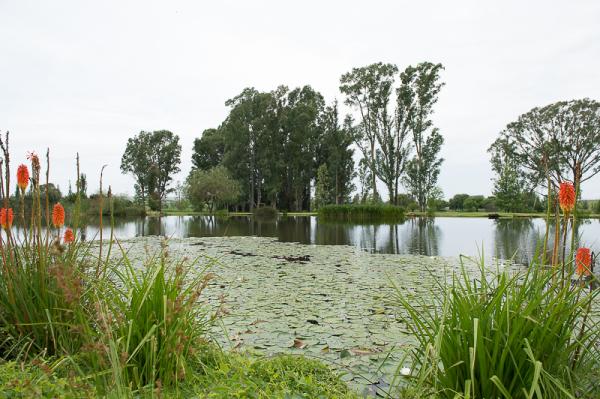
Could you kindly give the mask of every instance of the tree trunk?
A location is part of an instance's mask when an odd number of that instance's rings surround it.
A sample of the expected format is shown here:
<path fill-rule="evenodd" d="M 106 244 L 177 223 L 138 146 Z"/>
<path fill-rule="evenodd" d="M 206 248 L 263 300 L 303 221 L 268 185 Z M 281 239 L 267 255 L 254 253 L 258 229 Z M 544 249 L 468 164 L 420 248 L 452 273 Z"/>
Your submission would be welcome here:
<path fill-rule="evenodd" d="M 373 195 L 373 200 L 376 201 L 377 199 L 376 177 L 375 168 L 375 141 L 371 139 L 371 171 L 372 175 Z"/>
<path fill-rule="evenodd" d="M 336 205 L 340 205 L 341 201 L 339 190 L 339 183 L 338 174 L 336 171 L 335 178 L 335 201 Z"/>

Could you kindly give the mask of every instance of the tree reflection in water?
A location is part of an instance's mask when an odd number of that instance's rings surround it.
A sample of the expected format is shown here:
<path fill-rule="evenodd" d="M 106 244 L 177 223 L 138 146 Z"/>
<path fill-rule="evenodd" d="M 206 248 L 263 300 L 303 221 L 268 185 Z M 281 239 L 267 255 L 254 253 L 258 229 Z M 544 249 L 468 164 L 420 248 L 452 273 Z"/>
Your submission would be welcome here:
<path fill-rule="evenodd" d="M 325 245 L 351 245 L 366 251 L 397 254 L 417 254 L 431 256 L 456 256 L 463 254 L 476 256 L 478 245 L 485 244 L 485 255 L 503 259 L 515 258 L 519 263 L 529 264 L 537 248 L 542 245 L 545 232 L 545 221 L 541 219 L 507 219 L 491 220 L 480 218 L 410 218 L 400 223 L 386 224 L 362 224 L 319 222 L 317 217 L 285 216 L 270 220 L 263 220 L 248 216 L 223 217 L 209 216 L 167 216 L 160 218 L 115 218 L 115 236 L 121 240 L 137 236 L 158 235 L 178 238 L 220 236 L 257 236 L 274 237 L 281 241 Z M 600 248 L 600 220 L 578 220 L 577 241 L 597 252 Z M 89 224 L 78 229 L 80 239 L 87 240 L 98 239 L 98 225 Z M 548 251 L 552 249 L 554 233 L 554 221 L 550 221 L 550 227 Z M 103 236 L 110 237 L 110 226 L 104 224 Z M 570 250 L 570 237 L 567 237 L 567 245 Z M 20 234 L 17 226 L 14 231 Z"/>
<path fill-rule="evenodd" d="M 419 254 L 429 256 L 436 256 L 440 255 L 439 248 L 443 233 L 439 226 L 436 225 L 435 218 L 421 217 L 416 218 L 412 218 L 407 221 L 409 227 L 407 240 L 405 240 L 404 245 L 405 249 L 404 253 Z"/>

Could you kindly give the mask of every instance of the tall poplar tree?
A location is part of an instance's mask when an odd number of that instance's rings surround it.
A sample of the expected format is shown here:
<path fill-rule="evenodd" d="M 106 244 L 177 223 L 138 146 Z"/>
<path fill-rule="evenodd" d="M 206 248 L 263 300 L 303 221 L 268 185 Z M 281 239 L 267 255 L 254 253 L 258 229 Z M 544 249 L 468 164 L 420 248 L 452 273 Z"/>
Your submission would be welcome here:
<path fill-rule="evenodd" d="M 379 62 L 364 67 L 354 68 L 349 72 L 343 74 L 340 80 L 340 91 L 346 96 L 345 103 L 358 111 L 360 115 L 357 134 L 355 140 L 356 144 L 364 155 L 371 171 L 373 198 L 378 198 L 376 184 L 377 168 L 376 164 L 377 160 L 376 144 L 378 135 L 382 135 L 382 129 L 389 129 L 389 104 L 395 78 L 395 74 L 399 71 L 394 64 L 386 64 Z"/>
<path fill-rule="evenodd" d="M 401 85 L 398 95 L 399 101 L 410 114 L 408 122 L 408 127 L 412 136 L 412 143 L 415 154 L 406 166 L 406 175 L 404 179 L 404 183 L 409 191 L 415 198 L 421 210 L 425 211 L 431 192 L 435 189 L 443 160 L 439 155 L 444 140 L 431 119 L 433 108 L 438 99 L 438 95 L 444 84 L 440 80 L 439 74 L 444 67 L 440 64 L 435 64 L 428 62 L 422 62 L 415 67 L 409 66 L 400 75 Z"/>

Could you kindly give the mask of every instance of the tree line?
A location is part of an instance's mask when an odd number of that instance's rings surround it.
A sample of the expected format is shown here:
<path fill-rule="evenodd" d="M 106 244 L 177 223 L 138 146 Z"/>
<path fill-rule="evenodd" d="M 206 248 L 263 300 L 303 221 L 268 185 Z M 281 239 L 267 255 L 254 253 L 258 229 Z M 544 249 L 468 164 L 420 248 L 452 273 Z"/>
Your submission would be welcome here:
<path fill-rule="evenodd" d="M 416 198 L 421 209 L 425 209 L 428 199 L 436 188 L 442 160 L 438 155 L 444 140 L 430 118 L 442 85 L 439 75 L 443 65 L 426 62 L 407 68 L 400 74 L 396 65 L 379 63 L 353 69 L 340 77 L 340 88 L 345 103 L 355 114 L 341 117 L 337 101 L 327 104 L 321 94 L 309 86 L 292 89 L 282 85 L 270 92 L 260 92 L 253 88 L 247 88 L 225 103 L 230 108 L 228 116 L 219 127 L 206 130 L 194 143 L 193 168 L 188 179 L 188 192 L 193 203 L 216 202 L 219 192 L 221 200 L 240 210 L 250 210 L 263 204 L 282 209 L 300 211 L 328 204 L 351 203 L 355 176 L 359 175 L 361 194 L 355 200 L 359 202 L 381 202 L 376 181 L 384 182 L 391 204 L 397 204 L 401 184 Z M 354 148 L 358 148 L 362 156 L 358 171 L 354 161 Z M 233 191 L 224 187 L 240 189 L 237 201 L 233 201 Z M 218 181 L 229 182 L 218 190 Z"/>
<path fill-rule="evenodd" d="M 600 104 L 589 99 L 563 101 L 533 109 L 507 125 L 488 150 L 495 175 L 493 195 L 489 197 L 460 194 L 446 201 L 437 183 L 443 159 L 439 156 L 444 140 L 432 119 L 439 92 L 445 84 L 439 79 L 443 65 L 424 62 L 401 71 L 393 64 L 377 63 L 353 69 L 341 76 L 339 88 L 351 113 L 341 117 L 337 100 L 327 103 L 322 95 L 309 85 L 292 89 L 282 85 L 266 93 L 249 87 L 225 103 L 230 112 L 218 127 L 207 129 L 194 142 L 191 170 L 184 185 L 172 188 L 173 175 L 179 171 L 181 148 L 178 136 L 168 131 L 142 132 L 129 140 L 122 158 L 121 169 L 135 178 L 136 199 L 159 211 L 167 194 L 176 190 L 179 196 L 184 195 L 197 210 L 226 208 L 233 210 L 249 210 L 266 205 L 283 210 L 297 211 L 310 210 L 329 204 L 382 202 L 377 183 L 385 185 L 390 203 L 411 210 L 493 210 L 516 212 L 539 211 L 548 187 L 556 187 L 560 181 L 569 180 L 578 185 L 600 172 Z M 355 149 L 361 158 L 355 166 Z"/>

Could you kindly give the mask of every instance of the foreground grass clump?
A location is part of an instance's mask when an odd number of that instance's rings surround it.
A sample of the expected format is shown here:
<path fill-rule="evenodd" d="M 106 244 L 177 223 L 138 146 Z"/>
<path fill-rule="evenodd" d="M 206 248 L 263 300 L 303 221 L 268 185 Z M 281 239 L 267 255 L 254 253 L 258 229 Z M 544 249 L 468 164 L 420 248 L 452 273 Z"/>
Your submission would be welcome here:
<path fill-rule="evenodd" d="M 171 259 L 166 240 L 158 251 L 144 259 L 130 259 L 111 231 L 108 245 L 104 245 L 102 232 L 98 242 L 84 245 L 77 236 L 81 206 L 80 179 L 78 166 L 76 206 L 72 209 L 72 228 L 66 227 L 67 213 L 62 204 L 50 202 L 39 190 L 42 176 L 39 156 L 30 154 L 32 177 L 26 165 L 20 165 L 18 174 L 19 206 L 16 212 L 9 207 L 10 167 L 7 138 L 0 145 L 5 157 L 0 163 L 0 224 L 3 230 L 0 236 L 0 388 L 0 397 L 29 398 L 76 398 L 99 397 L 115 398 L 198 397 L 343 397 L 349 395 L 348 389 L 325 365 L 300 357 L 285 357 L 269 359 L 256 359 L 241 355 L 224 353 L 210 344 L 207 333 L 210 324 L 219 313 L 219 306 L 213 311 L 200 297 L 212 277 L 197 260 Z M 114 227 L 114 201 L 109 187 L 106 205 L 110 211 L 110 223 Z M 105 214 L 101 180 L 97 215 Z M 50 161 L 47 152 L 45 178 L 48 186 Z M 12 229 L 15 216 L 20 219 L 20 233 Z M 29 201 L 30 216 L 25 217 L 25 201 Z M 119 247 L 120 256 L 114 254 L 114 245 Z"/>
<path fill-rule="evenodd" d="M 196 392 L 200 397 L 217 398 L 351 398 L 357 397 L 348 387 L 329 367 L 318 361 L 301 356 L 283 355 L 272 357 L 255 357 L 237 354 L 226 354 L 218 350 L 208 350 L 203 357 L 203 372 L 196 377 Z"/>
<path fill-rule="evenodd" d="M 10 362 L 0 363 L 0 397 L 5 398 L 92 398 L 97 397 L 92 386 L 79 377 L 69 377 L 69 378 L 58 376 L 51 370 L 50 366 L 40 361 L 33 364 L 19 364 L 15 362 Z"/>
<path fill-rule="evenodd" d="M 160 382 L 161 386 L 174 386 L 185 379 L 192 371 L 196 357 L 195 353 L 206 344 L 205 335 L 211 319 L 206 307 L 199 304 L 198 300 L 212 276 L 199 269 L 193 276 L 191 272 L 198 262 L 194 261 L 188 263 L 184 260 L 171 261 L 165 245 L 162 251 L 147 260 L 141 272 L 134 268 L 127 256 L 123 256 L 119 267 L 112 270 L 118 284 L 108 285 L 109 289 L 103 293 L 105 297 L 115 298 L 105 303 L 105 308 L 99 312 L 112 375 L 113 383 L 140 388 Z"/>
<path fill-rule="evenodd" d="M 451 285 L 440 286 L 441 293 L 432 293 L 431 300 L 416 302 L 401 290 L 398 291 L 401 308 L 409 314 L 409 327 L 418 339 L 419 345 L 415 352 L 416 375 L 413 381 L 424 397 L 461 398 L 595 398 L 600 396 L 596 371 L 600 365 L 600 334 L 597 322 L 587 316 L 592 302 L 597 299 L 599 290 L 592 291 L 582 285 L 564 284 L 558 276 L 557 269 L 543 268 L 536 262 L 527 269 L 510 274 L 508 271 L 493 273 L 485 268 L 482 260 L 477 276 L 470 275 L 463 266 L 462 274 L 454 277 Z"/>
<path fill-rule="evenodd" d="M 404 219 L 404 212 L 403 208 L 391 205 L 385 205 L 329 205 L 319 208 L 318 214 L 319 218 L 326 221 L 347 222 L 378 222 L 376 221 L 386 222 L 399 221 Z"/>

